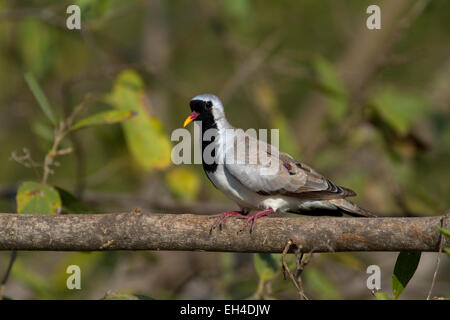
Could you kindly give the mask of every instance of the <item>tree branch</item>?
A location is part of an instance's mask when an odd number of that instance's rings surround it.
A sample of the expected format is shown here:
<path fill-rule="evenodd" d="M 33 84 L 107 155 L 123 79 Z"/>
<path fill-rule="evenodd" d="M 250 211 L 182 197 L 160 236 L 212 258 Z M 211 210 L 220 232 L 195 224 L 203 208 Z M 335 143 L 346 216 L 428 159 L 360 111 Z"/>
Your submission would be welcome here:
<path fill-rule="evenodd" d="M 385 218 L 296 217 L 266 218 L 260 219 L 252 233 L 247 229 L 241 232 L 243 221 L 239 219 L 228 219 L 224 228 L 209 233 L 213 221 L 212 217 L 187 214 L 149 214 L 138 212 L 131 213 L 103 214 L 53 215 L 0 214 L 0 250 L 90 251 L 113 250 L 194 250 L 238 252 L 264 252 L 281 253 L 290 239 L 304 252 L 373 251 L 438 251 L 441 237 L 437 228 L 445 217 Z M 447 218 L 443 224 L 447 229 L 450 223 Z M 293 245 L 290 252 L 296 249 Z"/>

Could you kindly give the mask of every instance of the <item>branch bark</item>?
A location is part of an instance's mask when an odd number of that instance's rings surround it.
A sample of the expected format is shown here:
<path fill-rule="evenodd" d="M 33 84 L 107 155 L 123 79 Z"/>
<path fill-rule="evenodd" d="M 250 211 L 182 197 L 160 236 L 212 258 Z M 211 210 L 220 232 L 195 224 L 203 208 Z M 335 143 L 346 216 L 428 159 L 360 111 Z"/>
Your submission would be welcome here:
<path fill-rule="evenodd" d="M 389 218 L 293 217 L 271 217 L 259 219 L 252 234 L 248 229 L 239 232 L 243 225 L 243 220 L 229 218 L 222 230 L 209 231 L 214 220 L 209 216 L 203 216 L 188 214 L 153 214 L 135 212 L 131 213 L 56 215 L 0 214 L 0 250 L 84 251 L 119 250 L 161 250 L 251 252 L 262 252 L 281 253 L 289 240 L 293 240 L 292 253 L 298 245 L 305 252 L 374 251 L 437 251 L 442 237 L 437 229 L 443 221 L 443 227 L 449 228 L 450 220 L 440 217 Z M 450 246 L 448 239 L 445 245 Z"/>

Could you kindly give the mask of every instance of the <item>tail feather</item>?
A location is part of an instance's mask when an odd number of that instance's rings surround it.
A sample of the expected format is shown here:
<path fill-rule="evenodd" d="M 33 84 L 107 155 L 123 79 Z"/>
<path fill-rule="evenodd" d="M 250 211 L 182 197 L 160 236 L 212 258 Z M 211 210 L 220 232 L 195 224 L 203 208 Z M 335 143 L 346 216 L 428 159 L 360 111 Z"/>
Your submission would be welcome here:
<path fill-rule="evenodd" d="M 333 199 L 328 201 L 335 206 L 340 210 L 344 211 L 347 214 L 356 217 L 377 217 L 377 216 L 369 211 L 362 208 L 348 200 L 344 199 Z"/>

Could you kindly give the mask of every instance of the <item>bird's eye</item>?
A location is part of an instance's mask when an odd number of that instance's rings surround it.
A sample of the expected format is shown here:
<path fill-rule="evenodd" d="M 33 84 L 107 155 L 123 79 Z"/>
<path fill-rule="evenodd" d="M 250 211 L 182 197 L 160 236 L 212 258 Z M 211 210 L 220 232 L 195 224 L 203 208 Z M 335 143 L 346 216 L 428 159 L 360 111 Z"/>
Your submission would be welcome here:
<path fill-rule="evenodd" d="M 211 101 L 207 101 L 206 104 L 206 109 L 209 110 L 212 108 L 212 102 Z"/>

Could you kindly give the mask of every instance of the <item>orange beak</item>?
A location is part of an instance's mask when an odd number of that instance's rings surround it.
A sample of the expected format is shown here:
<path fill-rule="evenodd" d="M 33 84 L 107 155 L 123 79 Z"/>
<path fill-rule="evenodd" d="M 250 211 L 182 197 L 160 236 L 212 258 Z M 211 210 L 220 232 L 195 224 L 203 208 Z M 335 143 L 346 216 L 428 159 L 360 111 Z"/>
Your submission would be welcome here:
<path fill-rule="evenodd" d="M 199 116 L 199 113 L 198 113 L 194 111 L 193 111 L 186 119 L 184 123 L 183 127 L 185 127 L 195 119 Z"/>

